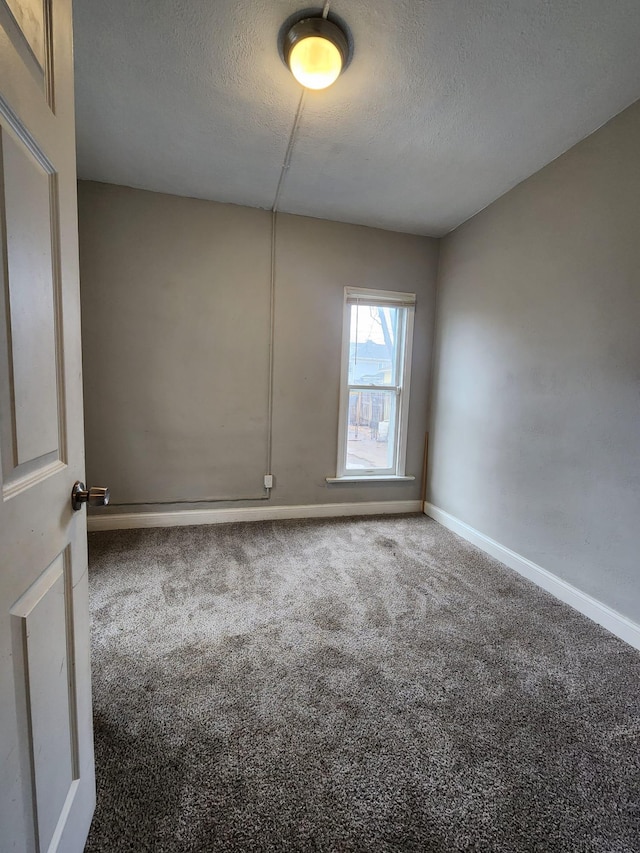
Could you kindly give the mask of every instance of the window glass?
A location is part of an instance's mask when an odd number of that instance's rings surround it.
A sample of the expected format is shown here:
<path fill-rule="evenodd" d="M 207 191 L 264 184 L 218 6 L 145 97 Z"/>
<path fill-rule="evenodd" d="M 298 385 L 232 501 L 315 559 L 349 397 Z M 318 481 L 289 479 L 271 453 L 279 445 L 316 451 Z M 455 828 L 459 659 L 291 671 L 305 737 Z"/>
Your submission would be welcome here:
<path fill-rule="evenodd" d="M 397 384 L 398 358 L 398 316 L 401 309 L 393 307 L 384 307 L 372 305 L 349 305 L 350 315 L 349 365 L 348 381 L 350 385 L 359 384 L 392 385 Z"/>
<path fill-rule="evenodd" d="M 396 392 L 384 390 L 349 390 L 349 417 L 346 468 L 351 471 L 362 470 L 388 469 L 394 466 L 395 429 L 396 421 Z"/>

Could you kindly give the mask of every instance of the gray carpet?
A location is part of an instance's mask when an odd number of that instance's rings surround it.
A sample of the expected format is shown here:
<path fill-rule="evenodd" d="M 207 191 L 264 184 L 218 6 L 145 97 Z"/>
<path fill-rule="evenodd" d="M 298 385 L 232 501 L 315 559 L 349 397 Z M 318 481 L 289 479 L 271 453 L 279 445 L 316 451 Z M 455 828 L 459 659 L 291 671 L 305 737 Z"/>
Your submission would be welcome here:
<path fill-rule="evenodd" d="M 640 852 L 640 654 L 424 516 L 389 518 L 279 522 L 91 534 L 90 559 L 98 803 L 87 851 L 406 851 L 557 851 Z"/>

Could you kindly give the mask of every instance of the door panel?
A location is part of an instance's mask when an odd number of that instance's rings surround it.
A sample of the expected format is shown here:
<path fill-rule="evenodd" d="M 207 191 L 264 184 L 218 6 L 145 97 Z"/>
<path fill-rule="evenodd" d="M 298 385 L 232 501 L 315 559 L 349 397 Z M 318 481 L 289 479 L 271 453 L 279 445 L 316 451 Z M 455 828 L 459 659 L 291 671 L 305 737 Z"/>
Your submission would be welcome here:
<path fill-rule="evenodd" d="M 70 0 L 0 0 L 0 484 L 0 848 L 5 851 L 79 853 L 83 850 L 95 802 L 90 683 L 88 599 L 85 509 L 74 514 L 70 502 L 72 484 L 84 474 L 74 123 Z"/>
<path fill-rule="evenodd" d="M 5 36 L 11 41 L 23 64 L 23 70 L 29 73 L 40 91 L 45 96 L 50 107 L 54 107 L 52 64 L 53 53 L 52 32 L 52 6 L 50 0 L 0 0 L 0 25 Z"/>
<path fill-rule="evenodd" d="M 41 849 L 48 851 L 74 780 L 78 778 L 75 691 L 72 678 L 73 666 L 73 604 L 67 553 L 58 556 L 10 610 L 13 618 L 14 670 L 16 688 L 20 693 L 21 711 L 27 721 L 30 736 L 25 739 L 29 754 L 23 757 L 23 764 L 28 764 L 35 793 L 37 835 Z"/>
<path fill-rule="evenodd" d="M 51 210 L 55 205 L 53 178 L 24 146 L 1 127 L 0 132 L 0 150 L 4 190 L 2 199 L 3 241 L 2 254 L 6 256 L 5 272 L 8 289 L 5 300 L 8 310 L 6 335 L 10 342 L 8 371 L 11 379 L 10 416 L 7 420 L 12 434 L 4 437 L 3 458 L 3 476 L 13 478 L 19 467 L 46 457 L 49 463 L 54 452 L 59 459 L 59 415 L 57 377 L 58 355 L 57 351 L 54 276 L 52 248 L 57 239 L 51 224 Z M 9 450 L 13 457 L 13 472 L 9 466 Z"/>
<path fill-rule="evenodd" d="M 7 0 L 7 4 L 20 31 L 41 68 L 45 68 L 45 5 L 42 0 Z"/>

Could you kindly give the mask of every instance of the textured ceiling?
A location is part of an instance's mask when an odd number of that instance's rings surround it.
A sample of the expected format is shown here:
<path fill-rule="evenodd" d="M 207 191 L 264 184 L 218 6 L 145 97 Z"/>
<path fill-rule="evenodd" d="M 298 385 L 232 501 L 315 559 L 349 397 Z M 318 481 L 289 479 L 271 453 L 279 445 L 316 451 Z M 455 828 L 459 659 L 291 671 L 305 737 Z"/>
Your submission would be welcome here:
<path fill-rule="evenodd" d="M 348 22 L 356 45 L 352 65 L 330 90 L 308 93 L 279 207 L 283 211 L 422 234 L 442 235 L 550 161 L 640 97 L 640 2 L 633 0 L 333 0 L 330 10 Z M 75 31 L 78 164 L 80 177 L 154 190 L 266 208 L 272 206 L 301 90 L 278 56 L 276 40 L 282 21 L 305 5 L 286 0 L 76 0 L 74 16 Z"/>

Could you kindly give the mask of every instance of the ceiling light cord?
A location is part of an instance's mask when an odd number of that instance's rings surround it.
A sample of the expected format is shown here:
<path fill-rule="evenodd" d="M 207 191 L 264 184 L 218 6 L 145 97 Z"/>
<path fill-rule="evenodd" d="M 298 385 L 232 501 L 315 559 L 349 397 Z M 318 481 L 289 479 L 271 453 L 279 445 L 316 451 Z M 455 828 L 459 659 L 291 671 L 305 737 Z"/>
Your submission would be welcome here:
<path fill-rule="evenodd" d="M 322 18 L 327 19 L 331 2 L 331 0 L 326 0 L 322 13 Z"/>
<path fill-rule="evenodd" d="M 306 96 L 306 90 L 304 87 L 301 93 L 293 123 L 278 182 L 272 208 L 273 213 L 277 213 L 281 193 L 285 178 L 290 165 L 296 138 L 304 107 Z"/>
<path fill-rule="evenodd" d="M 275 327 L 275 291 L 276 269 L 276 210 L 273 209 L 271 215 L 271 236 L 270 273 L 270 315 L 268 361 L 268 401 L 267 424 L 267 449 L 266 470 L 268 474 L 272 474 L 273 438 L 273 412 L 274 390 L 274 349 Z"/>
<path fill-rule="evenodd" d="M 273 438 L 273 409 L 274 387 L 274 347 L 275 325 L 276 281 L 277 216 L 278 207 L 286 175 L 290 165 L 296 138 L 305 103 L 306 89 L 303 88 L 300 97 L 289 138 L 271 210 L 271 236 L 270 263 L 270 320 L 269 343 L 268 382 L 268 415 L 266 472 L 272 474 Z"/>

